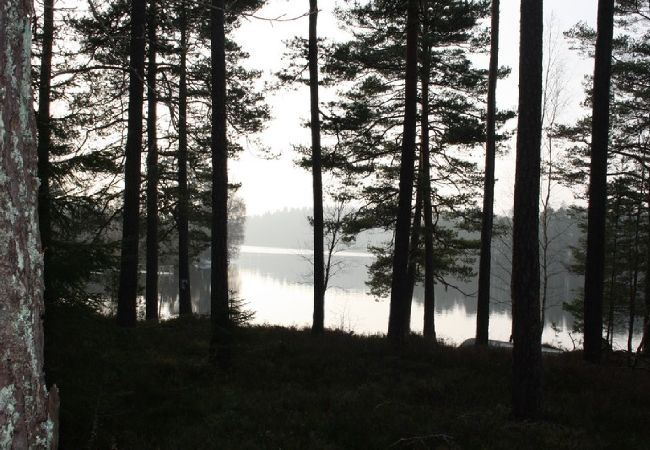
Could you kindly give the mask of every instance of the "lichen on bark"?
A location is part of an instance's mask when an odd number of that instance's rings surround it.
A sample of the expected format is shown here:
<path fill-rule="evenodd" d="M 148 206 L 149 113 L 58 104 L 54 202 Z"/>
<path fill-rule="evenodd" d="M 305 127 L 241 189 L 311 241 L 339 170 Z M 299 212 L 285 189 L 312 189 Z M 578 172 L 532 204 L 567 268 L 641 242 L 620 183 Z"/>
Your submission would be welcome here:
<path fill-rule="evenodd" d="M 32 4 L 26 0 L 0 0 L 0 72 L 0 388 L 0 448 L 56 448 L 57 393 L 55 388 L 49 399 L 43 376 L 43 260 L 38 230 L 35 126 L 31 88 L 31 28 Z"/>

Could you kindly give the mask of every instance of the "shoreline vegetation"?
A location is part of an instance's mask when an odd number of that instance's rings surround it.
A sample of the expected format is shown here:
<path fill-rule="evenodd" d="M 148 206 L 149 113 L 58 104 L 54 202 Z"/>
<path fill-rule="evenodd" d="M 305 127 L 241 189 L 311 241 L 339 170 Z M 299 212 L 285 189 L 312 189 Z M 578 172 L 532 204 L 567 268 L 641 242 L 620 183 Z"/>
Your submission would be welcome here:
<path fill-rule="evenodd" d="M 541 420 L 530 422 L 515 421 L 510 412 L 511 356 L 509 351 L 435 345 L 415 335 L 399 346 L 382 338 L 330 331 L 316 338 L 306 330 L 267 326 L 248 326 L 238 329 L 231 370 L 226 372 L 210 366 L 207 359 L 210 331 L 209 319 L 192 317 L 138 325 L 135 329 L 119 329 L 112 320 L 79 306 L 58 306 L 49 309 L 46 318 L 46 373 L 48 384 L 56 383 L 61 391 L 61 448 L 217 448 L 221 449 L 292 448 L 340 449 L 367 448 L 646 448 L 650 437 L 650 377 L 645 360 L 632 369 L 614 353 L 601 367 L 584 362 L 579 352 L 544 356 L 545 406 Z"/>

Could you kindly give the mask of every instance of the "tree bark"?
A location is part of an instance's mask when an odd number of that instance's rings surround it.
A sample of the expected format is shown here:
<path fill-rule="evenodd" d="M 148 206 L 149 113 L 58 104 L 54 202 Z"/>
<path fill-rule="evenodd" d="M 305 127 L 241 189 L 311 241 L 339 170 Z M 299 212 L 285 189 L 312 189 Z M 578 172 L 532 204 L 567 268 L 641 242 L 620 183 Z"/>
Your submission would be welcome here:
<path fill-rule="evenodd" d="M 212 129 L 211 151 L 212 155 L 212 232 L 211 255 L 211 310 L 212 338 L 210 350 L 211 360 L 225 368 L 229 365 L 230 358 L 231 324 L 229 306 L 228 275 L 227 217 L 228 184 L 226 122 L 226 62 L 225 57 L 224 0 L 211 0 L 211 41 Z"/>
<path fill-rule="evenodd" d="M 408 297 L 408 276 L 407 269 L 409 253 L 409 233 L 412 195 L 414 176 L 414 169 L 416 130 L 417 80 L 417 53 L 418 15 L 417 0 L 408 0 L 407 33 L 405 112 L 404 119 L 399 188 L 399 198 L 392 269 L 391 294 L 388 334 L 388 338 L 400 340 L 405 338 L 408 331 L 404 326 Z"/>
<path fill-rule="evenodd" d="M 424 276 L 424 305 L 423 336 L 436 340 L 435 323 L 435 290 L 434 278 L 433 217 L 431 191 L 429 130 L 429 96 L 430 74 L 430 47 L 428 35 L 428 11 L 425 7 L 423 11 L 423 46 L 421 88 L 422 93 L 421 142 L 422 200 L 423 204 L 424 226 L 425 261 Z"/>
<path fill-rule="evenodd" d="M 521 0 L 521 17 L 519 79 L 519 105 L 513 227 L 512 298 L 513 318 L 513 411 L 516 418 L 536 418 L 540 412 L 542 397 L 542 369 L 541 346 L 539 258 L 539 210 L 541 147 L 541 127 L 543 19 L 543 0 Z"/>
<path fill-rule="evenodd" d="M 491 9 L 491 36 L 488 87 L 486 131 L 487 135 L 485 167 L 485 176 L 481 238 L 481 246 L 479 268 L 478 287 L 476 345 L 488 345 L 489 323 L 490 288 L 491 264 L 491 245 L 493 229 L 493 216 L 495 169 L 496 141 L 496 91 L 498 72 L 499 31 L 499 0 L 492 0 Z"/>
<path fill-rule="evenodd" d="M 309 31 L 309 51 L 308 58 L 310 83 L 311 130 L 312 152 L 313 202 L 314 259 L 314 306 L 312 332 L 320 335 L 324 329 L 324 300 L 325 294 L 324 261 L 324 234 L 323 201 L 320 128 L 319 103 L 318 47 L 317 34 L 317 27 L 318 9 L 317 0 L 310 0 Z"/>
<path fill-rule="evenodd" d="M 187 21 L 186 2 L 182 0 L 180 8 L 180 57 L 179 98 L 179 138 L 178 161 L 178 221 L 179 245 L 179 316 L 192 315 L 192 308 L 190 290 L 189 263 L 189 228 L 188 209 L 189 197 L 187 177 L 188 150 L 187 137 Z"/>
<path fill-rule="evenodd" d="M 33 13 L 31 2 L 12 0 L 0 0 L 0 115 L 0 293 L 0 438 L 0 447 L 21 449 L 34 448 L 57 448 L 58 392 L 55 385 L 48 395 L 43 370 L 43 331 L 42 318 L 44 307 L 43 255 L 39 233 L 38 206 L 37 151 L 36 132 L 31 83 L 31 18 Z"/>
<path fill-rule="evenodd" d="M 42 50 L 40 69 L 38 108 L 37 122 L 38 134 L 38 176 L 40 181 L 38 202 L 39 224 L 44 260 L 44 296 L 46 305 L 52 300 L 52 294 L 50 270 L 52 231 L 51 221 L 50 176 L 50 164 L 49 157 L 51 142 L 50 112 L 51 92 L 52 51 L 54 35 L 54 22 L 53 13 L 54 9 L 53 0 L 44 0 Z"/>
<path fill-rule="evenodd" d="M 158 253 L 158 184 L 159 180 L 158 167 L 157 126 L 157 86 L 156 82 L 157 74 L 157 19 L 156 0 L 150 0 L 147 29 L 149 46 L 148 52 L 147 89 L 148 96 L 147 135 L 147 225 L 146 248 L 146 320 L 158 320 L 158 270 L 159 266 Z"/>
<path fill-rule="evenodd" d="M 117 321 L 120 326 L 135 326 L 137 319 L 136 305 L 138 281 L 139 208 L 141 175 L 140 171 L 143 127 L 142 120 L 144 77 L 146 5 L 145 0 L 131 0 L 130 68 L 128 122 L 128 128 L 126 150 L 122 241 L 121 248 L 121 261 L 118 298 Z"/>
<path fill-rule="evenodd" d="M 614 8 L 614 0 L 599 0 L 598 5 L 597 34 L 594 73 L 591 157 L 588 214 L 587 244 L 584 293 L 584 356 L 586 360 L 597 363 L 601 357 L 602 318 L 604 275 L 604 253 L 607 189 L 607 159 L 609 120 L 609 100 Z"/>

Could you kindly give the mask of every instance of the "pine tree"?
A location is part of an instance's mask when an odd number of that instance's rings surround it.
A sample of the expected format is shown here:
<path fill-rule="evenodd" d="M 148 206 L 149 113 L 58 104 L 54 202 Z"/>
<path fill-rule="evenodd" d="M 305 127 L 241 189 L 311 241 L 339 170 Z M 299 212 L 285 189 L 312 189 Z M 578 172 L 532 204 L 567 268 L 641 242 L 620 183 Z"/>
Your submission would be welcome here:
<path fill-rule="evenodd" d="M 158 320 L 158 270 L 159 266 L 158 225 L 158 184 L 159 180 L 158 163 L 157 109 L 158 105 L 157 80 L 157 28 L 157 0 L 150 0 L 147 21 L 148 51 L 147 84 L 147 158 L 146 217 L 147 230 L 146 239 L 146 290 L 145 295 L 147 320 Z"/>
<path fill-rule="evenodd" d="M 127 103 L 128 46 L 122 38 L 129 24 L 128 2 L 112 2 L 100 5 L 93 2 L 88 13 L 80 13 L 76 19 L 69 20 L 67 33 L 80 44 L 79 52 L 58 60 L 55 76 L 68 77 L 65 94 L 61 99 L 72 113 L 54 124 L 66 123 L 66 136 L 59 136 L 51 148 L 66 148 L 59 151 L 53 174 L 67 179 L 57 185 L 84 194 L 84 206 L 97 208 L 92 213 L 63 210 L 53 195 L 55 217 L 71 222 L 78 217 L 86 220 L 83 229 L 59 226 L 54 227 L 57 264 L 53 264 L 59 284 L 68 286 L 70 274 L 88 274 L 114 268 L 114 262 L 110 257 L 114 251 L 115 230 L 121 228 L 114 218 L 119 215 L 123 150 L 115 137 L 126 134 L 123 105 Z M 149 52 L 156 50 L 156 77 L 151 84 L 152 71 L 148 71 L 148 103 L 154 101 L 162 112 L 156 126 L 150 124 L 156 114 L 149 113 L 147 136 L 148 163 L 155 157 L 158 170 L 148 164 L 146 199 L 143 191 L 139 199 L 140 204 L 158 205 L 158 230 L 147 233 L 148 248 L 158 247 L 157 252 L 162 263 L 176 264 L 178 252 L 179 194 L 177 165 L 179 137 L 180 52 L 178 42 L 180 19 L 179 1 L 156 1 L 156 39 L 149 38 Z M 209 113 L 210 82 L 209 59 L 205 56 L 209 41 L 208 27 L 199 19 L 205 16 L 207 9 L 204 4 L 186 4 L 188 18 L 187 37 L 192 46 L 187 51 L 187 136 L 188 260 L 209 246 L 210 213 L 210 126 L 203 119 Z M 258 71 L 243 69 L 240 61 L 248 56 L 233 41 L 227 41 L 229 64 L 228 78 L 233 88 L 228 94 L 227 102 L 232 112 L 230 118 L 235 126 L 230 131 L 230 137 L 235 143 L 229 147 L 233 155 L 242 149 L 235 141 L 242 135 L 248 136 L 260 130 L 269 114 L 262 95 L 250 81 L 258 76 Z M 226 19 L 228 33 L 238 26 L 240 11 L 259 7 L 260 1 L 235 2 L 235 7 Z M 59 245 L 60 238 L 71 239 L 73 231 L 88 239 L 89 228 L 93 237 L 90 254 L 82 245 Z M 84 261 L 83 268 L 60 272 L 56 269 L 63 263 L 68 267 L 76 260 Z M 149 317 L 156 313 L 155 296 L 151 291 L 146 295 L 149 300 Z M 148 286 L 157 274 L 149 254 Z M 59 262 L 58 255 L 76 249 L 84 250 Z M 75 282 L 78 298 L 89 298 L 83 292 L 85 284 Z M 83 182 L 93 178 L 93 187 Z M 75 198 L 69 194 L 60 196 L 66 199 Z M 78 148 L 78 155 L 72 155 L 73 148 Z"/>
<path fill-rule="evenodd" d="M 542 374 L 539 265 L 539 211 L 541 143 L 542 124 L 541 119 L 542 87 L 543 9 L 542 0 L 521 0 L 519 83 L 519 102 L 513 227 L 512 276 L 513 363 L 513 410 L 515 417 L 522 419 L 534 418 L 540 413 L 542 398 Z"/>
<path fill-rule="evenodd" d="M 357 3 L 338 11 L 339 20 L 352 31 L 352 39 L 338 44 L 323 43 L 322 85 L 344 86 L 337 100 L 323 105 L 322 134 L 336 139 L 337 145 L 323 147 L 323 170 L 332 174 L 361 205 L 345 217 L 343 232 L 350 239 L 360 232 L 374 228 L 394 230 L 397 206 L 401 137 L 398 133 L 404 111 L 404 72 L 406 2 L 377 1 L 364 4 Z M 422 67 L 427 53 L 430 61 L 428 84 L 430 91 L 427 120 L 420 118 L 420 129 L 426 123 L 431 131 L 429 171 L 432 216 L 429 224 L 432 252 L 430 278 L 445 286 L 450 276 L 463 278 L 471 274 L 473 248 L 477 243 L 451 228 L 458 224 L 469 229 L 475 222 L 474 204 L 480 176 L 475 163 L 468 157 L 468 151 L 484 141 L 485 135 L 481 121 L 482 109 L 477 100 L 485 90 L 485 72 L 474 68 L 467 56 L 485 45 L 476 23 L 487 14 L 487 2 L 461 2 L 437 0 L 421 3 L 420 13 L 429 12 L 427 28 L 420 30 L 418 52 Z M 370 268 L 370 288 L 373 295 L 384 297 L 390 292 L 393 243 L 389 242 L 370 249 L 377 257 Z M 282 83 L 307 82 L 300 73 L 308 44 L 298 39 L 290 46 L 291 65 L 279 74 Z M 409 252 L 409 280 L 421 281 L 427 251 L 422 249 L 422 239 Z M 414 178 L 416 196 L 428 187 L 419 184 L 419 176 Z M 512 114 L 508 113 L 498 115 L 499 123 Z M 425 208 L 417 199 L 411 208 Z M 306 157 L 300 164 L 304 167 L 310 167 Z M 410 322 L 407 305 L 404 322 Z M 411 225 L 410 235 L 415 236 L 416 229 Z M 422 150 L 422 132 L 418 146 Z M 418 70 L 419 79 L 425 76 Z"/>
<path fill-rule="evenodd" d="M 142 148 L 142 133 L 145 44 L 146 4 L 144 0 L 131 0 L 130 60 L 128 128 L 125 165 L 125 179 L 121 257 L 118 302 L 117 321 L 122 326 L 135 326 L 137 320 L 136 307 L 136 300 L 138 284 L 139 205 L 140 201 L 140 164 Z"/>
<path fill-rule="evenodd" d="M 584 354 L 586 360 L 599 363 L 601 355 L 603 287 L 604 279 L 604 259 L 603 244 L 605 235 L 607 159 L 609 128 L 609 96 L 614 14 L 614 0 L 598 0 L 598 34 L 596 42 L 596 51 L 594 75 L 593 102 L 592 139 L 589 192 L 586 268 L 585 274 L 584 315 Z"/>
<path fill-rule="evenodd" d="M 393 229 L 395 223 L 400 137 L 397 132 L 404 109 L 403 97 L 404 25 L 404 3 L 373 2 L 366 5 L 358 5 L 338 13 L 342 21 L 354 31 L 352 40 L 330 47 L 324 66 L 326 82 L 351 81 L 352 87 L 343 91 L 340 100 L 330 103 L 323 125 L 324 132 L 337 138 L 337 146 L 327 149 L 324 157 L 325 167 L 342 180 L 354 179 L 359 187 L 355 196 L 363 204 L 346 223 L 346 231 L 351 234 L 371 228 Z M 476 219 L 473 209 L 480 176 L 474 163 L 465 155 L 468 150 L 484 142 L 485 134 L 480 120 L 481 108 L 475 100 L 484 90 L 485 73 L 472 67 L 467 56 L 483 44 L 477 35 L 477 21 L 487 13 L 485 2 L 468 3 L 432 1 L 422 4 L 429 14 L 426 29 L 421 29 L 418 50 L 422 67 L 428 54 L 430 65 L 429 72 L 428 121 L 420 120 L 420 149 L 423 141 L 422 126 L 426 123 L 432 131 L 429 165 L 432 219 L 429 226 L 436 255 L 430 277 L 443 284 L 449 275 L 464 277 L 471 272 L 470 252 L 476 242 L 463 238 L 448 226 L 451 222 L 469 225 Z M 371 279 L 370 284 L 373 295 L 385 296 L 390 289 L 390 265 L 393 244 L 389 243 L 371 249 L 378 257 L 370 268 Z M 422 258 L 427 252 L 419 248 L 409 254 L 418 260 L 411 260 L 411 267 L 418 267 L 416 281 L 421 279 L 420 269 L 426 265 Z M 415 193 L 420 193 L 426 186 L 419 186 Z"/>
<path fill-rule="evenodd" d="M 179 17 L 180 39 L 180 52 L 178 106 L 178 136 L 179 140 L 178 147 L 178 226 L 179 248 L 178 261 L 179 283 L 179 315 L 191 315 L 192 311 L 190 288 L 189 265 L 189 219 L 188 215 L 189 203 L 189 198 L 187 174 L 188 154 L 188 141 L 187 130 L 188 126 L 187 109 L 188 94 L 187 77 L 188 27 L 186 2 L 181 0 Z"/>
<path fill-rule="evenodd" d="M 433 240 L 434 236 L 433 214 L 431 190 L 430 155 L 429 112 L 430 58 L 430 44 L 428 33 L 423 33 L 423 49 L 421 73 L 422 110 L 421 117 L 421 164 L 422 180 L 421 184 L 424 220 L 425 265 L 424 284 L 424 306 L 423 335 L 436 341 L 435 320 L 435 286 L 434 281 L 435 273 L 434 244 Z M 428 28 L 429 9 L 427 8 L 422 11 L 424 31 Z"/>
<path fill-rule="evenodd" d="M 418 12 L 416 0 L 409 0 L 407 21 L 406 28 L 407 38 L 405 86 L 405 105 L 400 173 L 399 202 L 395 232 L 395 242 L 392 269 L 391 296 L 389 321 L 388 326 L 388 337 L 394 339 L 404 339 L 408 331 L 406 324 L 407 304 L 411 299 L 407 298 L 408 286 L 407 271 L 409 247 L 409 231 L 411 211 L 411 202 L 414 174 L 414 168 L 416 137 L 417 69 Z"/>
<path fill-rule="evenodd" d="M 226 117 L 226 65 L 224 19 L 225 15 L 225 0 L 211 0 L 211 41 L 212 131 L 211 147 L 212 155 L 212 195 L 211 296 L 211 317 L 212 325 L 211 358 L 223 366 L 228 366 L 230 357 L 231 323 L 229 309 L 228 272 L 227 221 L 227 207 L 228 195 Z"/>
<path fill-rule="evenodd" d="M 621 33 L 612 43 L 610 102 L 607 157 L 607 192 L 605 232 L 601 245 L 604 251 L 603 292 L 601 311 L 601 326 L 606 332 L 605 339 L 611 343 L 614 328 L 630 328 L 629 319 L 632 306 L 636 313 L 642 311 L 647 314 L 649 303 L 643 305 L 624 300 L 620 293 L 627 291 L 632 296 L 635 272 L 647 273 L 646 256 L 640 260 L 640 267 L 635 269 L 633 259 L 627 256 L 635 254 L 634 245 L 630 246 L 630 236 L 635 236 L 635 220 L 636 210 L 639 200 L 648 206 L 647 179 L 642 182 L 642 174 L 647 174 L 649 169 L 648 160 L 650 153 L 644 138 L 650 128 L 650 118 L 644 113 L 650 93 L 645 82 L 650 66 L 650 55 L 647 8 L 638 2 L 624 0 L 616 4 L 617 21 L 621 26 Z M 567 186 L 587 188 L 589 180 L 584 174 L 588 174 L 591 154 L 593 119 L 588 115 L 570 126 L 560 126 L 555 138 L 565 140 L 571 145 L 561 171 Z M 594 57 L 596 46 L 597 32 L 583 24 L 578 24 L 567 33 L 575 48 L 585 55 Z M 582 295 L 566 305 L 576 319 L 578 329 L 583 330 L 584 302 L 586 298 Z M 638 246 L 642 248 L 648 246 L 648 214 L 644 211 L 641 220 Z M 585 250 L 579 247 L 576 251 L 575 271 L 580 274 L 585 272 Z M 594 91 L 587 89 L 585 105 L 594 108 Z M 632 24 L 638 29 L 634 33 L 624 32 Z M 648 301 L 650 293 L 640 295 Z M 577 194 L 584 197 L 580 189 Z"/>
<path fill-rule="evenodd" d="M 308 54 L 311 118 L 310 122 L 312 145 L 313 208 L 314 256 L 314 307 L 312 331 L 315 334 L 322 334 L 324 327 L 324 309 L 325 287 L 324 260 L 324 230 L 322 174 L 320 124 L 319 101 L 318 50 L 317 27 L 318 7 L 317 0 L 310 0 L 309 5 L 309 56 Z"/>
<path fill-rule="evenodd" d="M 498 71 L 499 32 L 499 0 L 492 0 L 491 10 L 490 53 L 486 127 L 487 135 L 484 190 L 481 235 L 481 246 L 479 267 L 476 341 L 476 345 L 487 345 L 489 332 L 490 279 L 491 275 L 491 244 L 493 229 L 493 216 L 496 144 L 496 90 Z"/>

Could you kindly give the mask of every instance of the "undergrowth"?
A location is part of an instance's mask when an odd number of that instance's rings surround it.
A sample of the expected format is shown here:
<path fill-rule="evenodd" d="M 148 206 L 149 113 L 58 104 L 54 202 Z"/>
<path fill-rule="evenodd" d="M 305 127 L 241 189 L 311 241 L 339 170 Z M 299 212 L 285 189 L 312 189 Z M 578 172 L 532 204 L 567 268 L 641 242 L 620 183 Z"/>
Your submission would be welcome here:
<path fill-rule="evenodd" d="M 646 448 L 650 439 L 650 373 L 619 366 L 596 366 L 584 363 L 576 353 L 545 357 L 545 406 L 543 418 L 535 422 L 518 422 L 510 416 L 510 392 L 511 363 L 509 352 L 437 346 L 415 335 L 399 347 L 380 337 L 362 337 L 334 331 L 315 338 L 308 331 L 275 327 L 243 327 L 235 333 L 232 367 L 226 372 L 210 365 L 207 358 L 210 329 L 208 318 L 177 319 L 155 324 L 144 323 L 133 329 L 118 329 L 111 320 L 78 307 L 57 307 L 47 313 L 46 357 L 48 382 L 57 384 L 61 392 L 61 446 L 70 449 L 93 448 L 143 449 L 148 448 L 283 449 L 468 448 Z"/>

